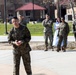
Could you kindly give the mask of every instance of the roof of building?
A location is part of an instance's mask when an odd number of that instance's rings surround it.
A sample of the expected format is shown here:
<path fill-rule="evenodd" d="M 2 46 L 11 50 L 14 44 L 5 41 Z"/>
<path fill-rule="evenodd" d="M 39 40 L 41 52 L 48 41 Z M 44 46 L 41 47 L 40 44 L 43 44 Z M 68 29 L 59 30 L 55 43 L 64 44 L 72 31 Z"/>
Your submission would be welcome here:
<path fill-rule="evenodd" d="M 60 3 L 62 5 L 68 5 L 70 2 L 70 0 L 61 0 Z M 75 0 L 72 0 L 72 2 L 76 2 Z"/>
<path fill-rule="evenodd" d="M 30 2 L 31 3 L 28 3 L 22 6 L 15 11 L 26 10 L 34 10 L 32 9 L 37 10 L 45 10 L 45 8 L 38 5 L 34 4 Z"/>

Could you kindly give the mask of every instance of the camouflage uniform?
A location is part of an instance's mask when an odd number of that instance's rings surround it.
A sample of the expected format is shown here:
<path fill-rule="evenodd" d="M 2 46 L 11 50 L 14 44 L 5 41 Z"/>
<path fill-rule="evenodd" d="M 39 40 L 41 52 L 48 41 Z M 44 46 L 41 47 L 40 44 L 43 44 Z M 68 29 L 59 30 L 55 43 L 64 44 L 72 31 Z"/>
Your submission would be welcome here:
<path fill-rule="evenodd" d="M 29 31 L 27 27 L 25 26 L 20 25 L 19 28 L 15 28 L 13 27 L 10 32 L 8 36 L 8 40 L 10 44 L 11 43 L 13 45 L 14 51 L 13 49 L 14 61 L 14 70 L 13 75 L 19 75 L 19 72 L 20 60 L 22 56 L 24 66 L 26 71 L 27 75 L 32 75 L 31 68 L 30 62 L 31 64 L 30 57 L 30 53 L 28 53 L 32 50 L 31 49 L 29 45 L 29 41 L 31 40 L 31 36 Z M 19 46 L 17 46 L 11 42 L 15 41 L 16 40 L 21 40 L 24 42 Z"/>
<path fill-rule="evenodd" d="M 76 42 L 76 18 L 73 22 L 73 31 L 75 39 Z"/>
<path fill-rule="evenodd" d="M 44 19 L 42 23 L 44 27 L 44 31 L 45 41 L 45 46 L 47 51 L 48 47 L 48 37 L 50 41 L 50 47 L 52 47 L 53 38 L 53 34 L 52 27 L 53 23 L 51 19 L 50 21 L 50 19 L 46 21 L 46 18 L 45 21 Z"/>
<path fill-rule="evenodd" d="M 67 45 L 67 38 L 69 31 L 69 27 L 68 23 L 64 22 L 65 23 L 60 23 L 59 28 L 58 26 L 59 30 L 59 39 L 57 47 L 57 51 L 59 51 L 61 49 L 61 44 L 63 39 L 64 41 L 63 40 L 63 45 L 62 49 L 63 47 L 65 52 L 65 49 Z"/>

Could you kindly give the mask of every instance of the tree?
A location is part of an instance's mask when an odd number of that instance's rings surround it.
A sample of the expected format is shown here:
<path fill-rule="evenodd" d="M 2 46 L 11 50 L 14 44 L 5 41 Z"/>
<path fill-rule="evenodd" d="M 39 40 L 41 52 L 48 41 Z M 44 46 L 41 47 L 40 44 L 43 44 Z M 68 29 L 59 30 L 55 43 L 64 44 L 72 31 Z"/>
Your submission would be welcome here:
<path fill-rule="evenodd" d="M 49 13 L 50 17 L 53 18 L 51 15 L 51 8 L 53 7 L 50 7 L 54 5 L 53 4 L 54 0 L 42 0 L 42 3 L 45 8 L 46 8 L 46 13 Z M 53 10 L 54 10 L 54 9 L 53 8 Z"/>
<path fill-rule="evenodd" d="M 61 18 L 59 17 L 61 17 L 60 12 L 60 1 L 62 0 L 54 0 L 55 5 L 56 3 L 57 11 L 57 17 Z"/>
<path fill-rule="evenodd" d="M 69 0 L 70 5 L 72 9 L 72 19 L 74 20 L 75 19 L 75 15 L 74 8 L 73 0 Z"/>

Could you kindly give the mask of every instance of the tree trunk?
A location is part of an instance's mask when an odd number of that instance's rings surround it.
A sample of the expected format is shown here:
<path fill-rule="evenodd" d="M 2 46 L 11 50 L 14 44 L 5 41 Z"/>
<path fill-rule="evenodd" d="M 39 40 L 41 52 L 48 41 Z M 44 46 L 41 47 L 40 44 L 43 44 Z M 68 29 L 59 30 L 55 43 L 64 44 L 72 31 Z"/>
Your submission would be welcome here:
<path fill-rule="evenodd" d="M 72 9 L 72 18 L 74 21 L 75 17 L 75 14 L 73 4 L 71 0 L 70 0 L 70 4 Z"/>
<path fill-rule="evenodd" d="M 56 3 L 57 7 L 56 5 L 57 9 L 57 17 L 60 18 L 61 17 L 60 12 L 60 7 L 59 0 L 56 0 Z"/>

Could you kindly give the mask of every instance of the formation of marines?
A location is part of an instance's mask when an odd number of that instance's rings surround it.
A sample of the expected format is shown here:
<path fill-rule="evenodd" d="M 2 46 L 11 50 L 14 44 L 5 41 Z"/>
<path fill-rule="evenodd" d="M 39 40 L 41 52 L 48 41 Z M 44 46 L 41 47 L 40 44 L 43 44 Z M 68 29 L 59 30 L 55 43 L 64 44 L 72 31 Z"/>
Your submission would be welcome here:
<path fill-rule="evenodd" d="M 66 51 L 67 41 L 67 37 L 69 33 L 69 26 L 67 22 L 65 22 L 64 18 L 61 18 L 61 22 L 58 27 L 57 30 L 58 28 L 58 37 L 59 41 L 58 39 L 57 50 L 55 51 L 59 52 L 61 49 L 65 52 Z M 43 19 L 42 25 L 44 26 L 44 30 L 45 44 L 45 51 L 49 50 L 48 49 L 48 37 L 50 41 L 50 46 L 52 49 L 53 51 L 53 43 L 52 45 L 53 41 L 53 22 L 54 21 L 50 20 L 50 18 L 49 14 L 46 14 L 46 17 L 44 21 Z M 63 46 L 61 48 L 61 44 L 63 40 Z"/>

